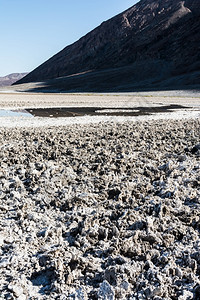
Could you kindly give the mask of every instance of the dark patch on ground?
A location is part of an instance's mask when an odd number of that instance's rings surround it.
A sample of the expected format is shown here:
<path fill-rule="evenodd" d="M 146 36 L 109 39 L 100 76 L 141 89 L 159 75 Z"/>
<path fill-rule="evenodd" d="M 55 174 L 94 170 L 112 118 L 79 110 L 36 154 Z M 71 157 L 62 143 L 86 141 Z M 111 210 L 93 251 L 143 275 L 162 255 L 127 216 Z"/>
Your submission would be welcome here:
<path fill-rule="evenodd" d="M 167 106 L 149 107 L 145 107 L 123 108 L 111 108 L 105 107 L 101 108 L 97 107 L 73 107 L 67 108 L 63 107 L 59 108 L 43 108 L 27 109 L 27 111 L 36 117 L 50 117 L 54 118 L 63 117 L 74 117 L 88 115 L 93 116 L 98 115 L 96 116 L 101 116 L 105 115 L 110 116 L 135 116 L 148 115 L 154 113 L 159 113 L 172 112 L 173 110 L 180 109 L 187 109 L 188 107 L 180 105 L 176 105 L 172 104 Z M 108 110 L 112 110 L 109 113 Z M 106 110 L 106 112 L 103 111 Z"/>

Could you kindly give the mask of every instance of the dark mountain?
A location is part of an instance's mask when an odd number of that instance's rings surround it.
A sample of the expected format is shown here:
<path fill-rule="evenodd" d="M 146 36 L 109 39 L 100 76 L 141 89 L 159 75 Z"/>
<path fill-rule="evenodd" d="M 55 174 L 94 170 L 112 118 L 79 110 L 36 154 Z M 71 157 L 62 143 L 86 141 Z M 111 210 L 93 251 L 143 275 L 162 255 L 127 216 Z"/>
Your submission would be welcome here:
<path fill-rule="evenodd" d="M 6 76 L 2 77 L 0 77 L 0 84 L 1 88 L 3 86 L 9 86 L 13 84 L 15 82 L 19 80 L 28 74 L 29 73 L 13 73 Z"/>
<path fill-rule="evenodd" d="M 200 84 L 200 5 L 199 0 L 143 0 L 132 7 L 120 14 L 108 20 L 73 44 L 67 47 L 41 65 L 22 79 L 16 83 L 39 82 L 57 78 L 59 79 L 47 81 L 47 88 L 53 87 L 55 89 L 69 91 L 73 90 L 82 91 L 91 90 L 95 91 L 112 90 L 130 90 L 142 87 L 155 86 L 185 85 L 188 86 Z"/>

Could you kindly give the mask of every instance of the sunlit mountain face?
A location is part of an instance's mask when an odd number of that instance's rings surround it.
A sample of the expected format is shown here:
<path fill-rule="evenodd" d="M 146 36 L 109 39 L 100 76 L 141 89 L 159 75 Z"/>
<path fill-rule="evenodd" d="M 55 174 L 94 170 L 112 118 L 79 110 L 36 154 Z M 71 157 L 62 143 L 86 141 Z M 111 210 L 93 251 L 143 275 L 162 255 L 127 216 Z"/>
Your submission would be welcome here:
<path fill-rule="evenodd" d="M 11 74 L 10 74 L 6 76 L 0 77 L 0 86 L 8 86 L 19 80 L 28 74 L 29 73 L 13 73 Z"/>

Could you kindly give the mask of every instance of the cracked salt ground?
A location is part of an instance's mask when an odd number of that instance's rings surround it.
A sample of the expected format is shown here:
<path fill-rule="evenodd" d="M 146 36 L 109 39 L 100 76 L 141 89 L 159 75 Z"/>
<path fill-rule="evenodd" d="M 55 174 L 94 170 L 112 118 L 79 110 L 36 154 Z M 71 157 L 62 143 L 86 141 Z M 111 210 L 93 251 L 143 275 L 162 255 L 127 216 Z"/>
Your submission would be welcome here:
<path fill-rule="evenodd" d="M 31 299 L 145 299 L 164 300 L 177 299 L 200 299 L 200 240 L 199 236 L 200 232 L 200 120 L 161 120 L 144 122 L 104 123 L 42 128 L 0 129 L 0 162 L 0 291 L 1 299 L 16 299 L 20 300 Z"/>

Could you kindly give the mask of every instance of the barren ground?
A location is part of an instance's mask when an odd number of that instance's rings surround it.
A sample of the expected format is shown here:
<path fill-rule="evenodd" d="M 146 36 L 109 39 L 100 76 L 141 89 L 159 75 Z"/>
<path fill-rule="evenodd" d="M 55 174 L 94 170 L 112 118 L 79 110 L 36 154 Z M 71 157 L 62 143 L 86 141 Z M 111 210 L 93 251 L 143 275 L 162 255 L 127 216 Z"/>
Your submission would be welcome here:
<path fill-rule="evenodd" d="M 6 93 L 0 94 L 0 108 L 5 109 L 62 106 L 90 106 L 129 107 L 177 104 L 190 107 L 170 113 L 156 114 L 145 117 L 80 117 L 55 119 L 47 118 L 13 118 L 1 117 L 0 142 L 0 299 L 16 299 L 20 300 L 47 299 L 122 299 L 187 300 L 200 298 L 200 229 L 199 225 L 200 217 L 200 120 L 200 99 L 197 94 L 180 94 L 128 95 L 72 95 L 24 94 Z"/>

